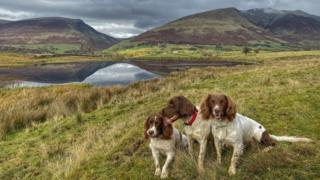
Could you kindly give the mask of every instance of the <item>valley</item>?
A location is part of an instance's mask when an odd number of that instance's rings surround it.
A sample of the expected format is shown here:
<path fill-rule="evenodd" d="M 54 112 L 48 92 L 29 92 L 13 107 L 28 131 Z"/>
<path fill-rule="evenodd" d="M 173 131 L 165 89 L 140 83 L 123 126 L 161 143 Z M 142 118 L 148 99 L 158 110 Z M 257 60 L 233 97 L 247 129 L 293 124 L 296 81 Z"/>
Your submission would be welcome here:
<path fill-rule="evenodd" d="M 318 179 L 320 175 L 320 136 L 319 132 L 320 104 L 320 17 L 300 10 L 278 10 L 270 8 L 260 8 L 244 10 L 231 7 L 204 11 L 173 19 L 155 27 L 151 27 L 127 20 L 125 25 L 115 25 L 111 18 L 110 26 L 117 31 L 133 26 L 141 29 L 145 28 L 143 32 L 129 38 L 117 38 L 100 32 L 81 19 L 61 17 L 41 17 L 12 20 L 0 20 L 0 175 L 0 179 L 158 179 L 154 174 L 154 163 L 148 146 L 149 142 L 143 135 L 144 122 L 150 113 L 157 112 L 166 104 L 168 99 L 177 95 L 184 95 L 196 105 L 200 104 L 207 94 L 219 92 L 229 95 L 236 101 L 238 112 L 254 119 L 263 124 L 272 134 L 301 136 L 311 138 L 314 143 L 278 143 L 270 152 L 264 152 L 261 145 L 248 145 L 239 165 L 239 171 L 235 177 L 229 177 L 227 168 L 232 152 L 226 148 L 223 158 L 223 165 L 215 163 L 214 143 L 209 141 L 204 172 L 197 172 L 197 161 L 185 151 L 178 151 L 176 158 L 170 171 L 170 179 Z M 173 125 L 183 133 L 183 123 L 178 121 Z M 84 13 L 91 8 L 83 8 Z M 115 6 L 116 11 L 123 12 Z M 90 16 L 87 20 L 95 19 Z M 198 153 L 197 142 L 195 148 Z"/>

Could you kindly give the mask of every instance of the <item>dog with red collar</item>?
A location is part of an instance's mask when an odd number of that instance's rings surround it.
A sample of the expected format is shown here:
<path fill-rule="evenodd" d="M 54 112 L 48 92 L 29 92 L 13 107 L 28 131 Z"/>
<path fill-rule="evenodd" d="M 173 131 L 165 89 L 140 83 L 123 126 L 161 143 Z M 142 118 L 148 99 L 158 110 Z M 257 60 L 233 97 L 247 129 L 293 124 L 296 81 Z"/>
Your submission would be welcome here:
<path fill-rule="evenodd" d="M 198 115 L 198 112 L 202 112 L 200 108 L 193 105 L 186 97 L 182 96 L 175 96 L 169 100 L 167 106 L 163 108 L 160 112 L 161 116 L 167 117 L 167 124 L 171 124 L 178 119 L 182 119 L 185 125 L 184 131 L 187 136 L 188 144 L 188 148 L 189 154 L 193 156 L 194 153 L 193 148 L 193 144 L 195 140 L 200 144 L 200 148 L 198 158 L 198 167 L 201 172 L 204 168 L 204 159 L 205 157 L 208 138 L 211 135 L 212 121 L 206 121 L 202 120 L 200 115 Z"/>

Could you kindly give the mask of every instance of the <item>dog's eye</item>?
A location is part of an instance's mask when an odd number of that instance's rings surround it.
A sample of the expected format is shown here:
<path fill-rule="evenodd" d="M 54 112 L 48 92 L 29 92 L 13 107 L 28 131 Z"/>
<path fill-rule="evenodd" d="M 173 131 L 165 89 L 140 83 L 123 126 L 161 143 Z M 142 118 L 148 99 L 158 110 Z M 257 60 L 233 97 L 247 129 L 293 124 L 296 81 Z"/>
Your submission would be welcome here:
<path fill-rule="evenodd" d="M 212 103 L 215 103 L 215 100 L 212 100 Z"/>
<path fill-rule="evenodd" d="M 223 100 L 220 100 L 221 105 L 223 102 Z"/>
<path fill-rule="evenodd" d="M 262 129 L 262 126 L 259 126 L 260 129 Z"/>

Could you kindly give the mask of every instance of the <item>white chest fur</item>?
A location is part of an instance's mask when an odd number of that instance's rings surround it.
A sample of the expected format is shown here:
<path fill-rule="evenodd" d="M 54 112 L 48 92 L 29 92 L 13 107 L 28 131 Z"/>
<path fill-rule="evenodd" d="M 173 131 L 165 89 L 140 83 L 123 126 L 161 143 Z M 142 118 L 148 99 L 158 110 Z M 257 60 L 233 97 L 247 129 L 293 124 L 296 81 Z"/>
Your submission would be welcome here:
<path fill-rule="evenodd" d="M 231 122 L 225 121 L 220 121 L 214 120 L 212 124 L 214 135 L 215 139 L 216 139 L 223 142 L 227 144 L 232 144 L 242 139 L 242 133 L 236 130 L 238 129 L 237 127 L 238 125 L 236 121 Z"/>
<path fill-rule="evenodd" d="M 185 133 L 189 136 L 195 139 L 199 142 L 200 141 L 205 137 L 206 137 L 210 134 L 211 130 L 211 126 L 212 122 L 211 120 L 202 120 L 199 115 L 192 126 L 186 126 L 184 129 Z"/>
<path fill-rule="evenodd" d="M 151 138 L 150 144 L 150 148 L 155 149 L 156 149 L 162 153 L 165 153 L 169 151 L 175 151 L 175 150 L 178 145 L 180 141 L 180 134 L 178 130 L 174 128 L 173 131 L 173 133 L 170 139 L 169 139 Z"/>
<path fill-rule="evenodd" d="M 163 153 L 167 152 L 168 151 L 174 150 L 176 145 L 176 143 L 173 139 L 167 140 L 155 138 L 152 138 L 150 143 L 150 147 L 153 148 L 154 148 Z"/>

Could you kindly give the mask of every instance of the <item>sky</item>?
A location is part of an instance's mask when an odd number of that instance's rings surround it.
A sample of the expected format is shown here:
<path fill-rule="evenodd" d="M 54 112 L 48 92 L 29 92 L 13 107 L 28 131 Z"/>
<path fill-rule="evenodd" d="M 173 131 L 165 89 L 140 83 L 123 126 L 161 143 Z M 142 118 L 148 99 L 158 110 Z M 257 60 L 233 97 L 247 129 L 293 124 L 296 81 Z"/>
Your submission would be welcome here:
<path fill-rule="evenodd" d="M 150 29 L 184 16 L 196 13 L 214 9 L 230 7 L 235 7 L 241 10 L 256 8 L 272 8 L 282 10 L 302 10 L 310 14 L 320 15 L 320 0 L 235 0 L 0 0 L 0 19 L 11 20 L 17 20 L 30 18 L 55 16 L 81 19 L 99 31 L 118 38 L 125 38 L 137 35 Z"/>

